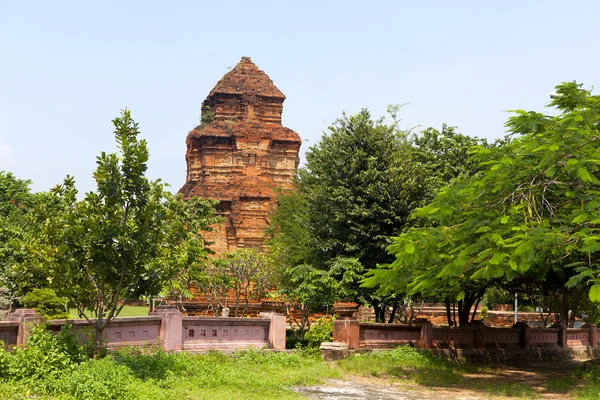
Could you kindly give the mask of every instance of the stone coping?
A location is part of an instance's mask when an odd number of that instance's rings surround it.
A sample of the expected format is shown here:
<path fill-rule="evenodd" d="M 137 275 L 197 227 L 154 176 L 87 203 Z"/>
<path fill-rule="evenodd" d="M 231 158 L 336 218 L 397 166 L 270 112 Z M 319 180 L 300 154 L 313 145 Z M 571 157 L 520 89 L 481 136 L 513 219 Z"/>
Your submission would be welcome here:
<path fill-rule="evenodd" d="M 360 327 L 363 328 L 367 328 L 402 329 L 409 329 L 420 330 L 422 324 L 418 323 L 413 324 L 409 325 L 403 324 L 376 323 L 372 322 L 360 322 Z"/>
<path fill-rule="evenodd" d="M 247 326 L 251 326 L 262 325 L 267 326 L 271 324 L 271 319 L 267 318 L 251 318 L 229 317 L 183 317 L 183 323 L 190 325 L 204 325 L 213 326 L 226 325 Z"/>
<path fill-rule="evenodd" d="M 20 322 L 16 321 L 0 321 L 0 329 L 3 328 L 12 327 L 16 327 L 18 328 L 20 324 Z"/>
<path fill-rule="evenodd" d="M 144 324 L 151 323 L 160 324 L 162 317 L 160 316 L 141 316 L 137 317 L 118 317 L 110 321 L 110 325 L 119 324 Z M 66 324 L 79 325 L 89 325 L 88 321 L 85 319 L 60 319 L 56 320 L 46 320 L 47 325 L 61 326 Z M 93 321 L 96 319 L 90 319 Z"/>

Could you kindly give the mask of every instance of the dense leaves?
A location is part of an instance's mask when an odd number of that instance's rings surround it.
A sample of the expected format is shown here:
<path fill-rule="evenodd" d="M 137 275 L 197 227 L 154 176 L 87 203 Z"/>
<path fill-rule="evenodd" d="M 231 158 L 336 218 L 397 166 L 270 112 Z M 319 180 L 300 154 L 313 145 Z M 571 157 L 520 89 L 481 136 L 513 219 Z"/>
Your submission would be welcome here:
<path fill-rule="evenodd" d="M 481 171 L 446 188 L 429 204 L 416 212 L 415 216 L 428 219 L 430 227 L 414 229 L 395 238 L 389 250 L 397 258 L 389 267 L 376 270 L 367 285 L 379 285 L 381 292 L 406 291 L 428 295 L 445 290 L 455 293 L 459 299 L 470 286 L 480 288 L 490 283 L 527 279 L 539 285 L 558 281 L 563 289 L 593 282 L 599 277 L 598 260 L 599 241 L 598 230 L 600 203 L 598 199 L 600 158 L 599 141 L 600 99 L 573 82 L 557 86 L 558 95 L 550 104 L 561 112 L 555 116 L 519 110 L 507 121 L 507 127 L 517 137 L 502 147 L 480 147 L 473 151 L 473 157 Z M 589 293 L 592 300 L 600 300 L 600 286 L 593 285 Z"/>
<path fill-rule="evenodd" d="M 354 260 L 360 268 L 354 270 L 353 279 L 345 279 L 346 294 L 352 293 L 350 300 L 376 304 L 397 300 L 393 294 L 387 297 L 374 296 L 372 292 L 358 287 L 361 273 L 394 259 L 385 251 L 392 238 L 406 228 L 411 212 L 432 198 L 439 189 L 454 178 L 471 175 L 473 167 L 468 160 L 468 151 L 472 145 L 485 143 L 457 132 L 452 128 L 444 126 L 441 132 L 430 127 L 417 136 L 398 129 L 396 117 L 398 107 L 389 107 L 394 122 L 388 125 L 384 119 L 373 120 L 367 109 L 353 116 L 344 115 L 331 126 L 318 143 L 308 150 L 306 167 L 300 170 L 297 191 L 280 196 L 278 208 L 273 218 L 271 248 L 274 260 L 282 269 L 294 267 L 286 272 L 285 282 L 292 282 L 291 272 L 297 271 L 300 277 L 312 278 L 320 271 L 330 271 L 336 260 Z M 322 272 L 323 276 L 341 281 L 342 274 Z"/>
<path fill-rule="evenodd" d="M 206 255 L 205 244 L 199 232 L 209 229 L 213 211 L 212 203 L 196 199 L 186 202 L 179 196 L 171 195 L 160 181 L 151 181 L 145 176 L 149 154 L 145 140 L 139 140 L 138 124 L 133 121 L 129 111 L 125 109 L 120 117 L 113 120 L 114 132 L 119 154 L 102 153 L 97 159 L 97 168 L 94 175 L 97 185 L 96 191 L 87 193 L 82 200 L 78 200 L 73 178 L 69 177 L 53 190 L 54 196 L 65 206 L 60 210 L 41 217 L 40 231 L 31 243 L 30 249 L 52 288 L 61 296 L 66 297 L 95 328 L 97 344 L 105 327 L 117 316 L 127 300 L 158 294 L 164 285 L 175 281 L 182 268 L 193 266 Z"/>

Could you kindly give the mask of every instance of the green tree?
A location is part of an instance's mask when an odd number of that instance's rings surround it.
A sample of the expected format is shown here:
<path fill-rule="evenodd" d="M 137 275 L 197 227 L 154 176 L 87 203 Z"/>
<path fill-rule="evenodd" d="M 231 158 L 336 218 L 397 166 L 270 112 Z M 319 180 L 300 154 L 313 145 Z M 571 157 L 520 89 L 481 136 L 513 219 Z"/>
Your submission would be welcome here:
<path fill-rule="evenodd" d="M 77 307 L 79 314 L 88 320 L 95 330 L 95 351 L 98 352 L 102 332 L 119 313 L 127 300 L 159 293 L 164 284 L 175 277 L 182 263 L 172 261 L 182 254 L 181 249 L 189 249 L 192 243 L 197 250 L 194 256 L 201 257 L 207 253 L 200 232 L 208 229 L 213 219 L 213 203 L 195 199 L 184 202 L 180 196 L 174 196 L 167 192 L 160 181 L 150 181 L 146 176 L 148 153 L 146 141 L 138 139 L 139 131 L 128 110 L 124 110 L 119 118 L 113 120 L 114 132 L 119 154 L 102 154 L 97 157 L 97 168 L 94 175 L 97 185 L 96 191 L 87 193 L 82 200 L 78 200 L 73 178 L 67 177 L 62 185 L 57 186 L 52 193 L 65 204 L 63 211 L 46 216 L 43 227 L 30 247 L 47 277 L 50 287 Z"/>
<path fill-rule="evenodd" d="M 279 197 L 279 206 L 272 219 L 273 238 L 270 242 L 274 259 L 282 268 L 306 264 L 318 269 L 328 269 L 331 261 L 339 257 L 359 260 L 364 272 L 394 260 L 386 251 L 391 242 L 390 237 L 400 234 L 407 225 L 409 216 L 414 209 L 432 198 L 442 185 L 459 176 L 468 175 L 472 169 L 466 158 L 470 146 L 483 142 L 457 133 L 454 128 L 443 127 L 441 132 L 431 128 L 418 135 L 412 135 L 398 128 L 397 106 L 389 109 L 394 122 L 388 125 L 384 119 L 373 120 L 366 109 L 353 116 L 344 115 L 331 126 L 318 143 L 310 148 L 306 155 L 306 167 L 299 171 L 297 190 Z M 355 301 L 371 303 L 375 306 L 378 320 L 383 320 L 384 311 L 390 302 L 397 308 L 398 295 L 390 292 L 384 297 L 374 295 L 372 291 L 358 288 L 358 280 L 349 283 L 356 293 Z"/>
<path fill-rule="evenodd" d="M 45 279 L 33 265 L 28 255 L 25 243 L 40 230 L 40 221 L 38 215 L 46 213 L 50 210 L 56 210 L 59 206 L 48 192 L 32 193 L 29 187 L 30 181 L 16 178 L 12 173 L 0 171 L 0 294 L 2 304 L 1 309 L 8 311 L 21 295 L 25 294 L 33 287 L 41 287 L 46 283 Z"/>
<path fill-rule="evenodd" d="M 575 83 L 565 83 L 557 86 L 557 95 L 550 104 L 560 112 L 555 116 L 548 116 L 538 112 L 517 110 L 505 125 L 516 137 L 504 146 L 491 148 L 479 147 L 473 154 L 481 171 L 472 177 L 461 180 L 443 190 L 429 205 L 418 210 L 415 215 L 430 220 L 430 227 L 414 229 L 395 238 L 389 250 L 397 258 L 391 265 L 374 272 L 367 285 L 377 284 L 384 292 L 408 287 L 411 292 L 430 293 L 442 290 L 455 291 L 459 297 L 464 286 L 473 285 L 480 288 L 503 280 L 510 281 L 532 277 L 538 285 L 558 286 L 565 304 L 560 313 L 562 323 L 568 322 L 568 297 L 571 289 L 591 284 L 589 295 L 592 300 L 600 300 L 600 271 L 598 267 L 599 238 L 597 225 L 600 221 L 598 193 L 600 158 L 599 144 L 600 98 Z"/>

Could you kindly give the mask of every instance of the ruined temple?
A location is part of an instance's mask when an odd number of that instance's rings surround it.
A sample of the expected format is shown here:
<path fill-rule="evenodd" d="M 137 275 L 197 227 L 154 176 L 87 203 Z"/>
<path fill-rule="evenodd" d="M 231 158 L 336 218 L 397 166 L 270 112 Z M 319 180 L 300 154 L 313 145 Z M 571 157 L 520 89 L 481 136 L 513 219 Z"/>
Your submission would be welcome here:
<path fill-rule="evenodd" d="M 292 130 L 282 126 L 281 118 L 285 96 L 274 84 L 272 80 L 247 57 L 243 57 L 240 62 L 223 77 L 210 92 L 202 105 L 201 124 L 188 134 L 186 158 L 187 166 L 186 184 L 180 190 L 186 199 L 195 196 L 219 201 L 217 209 L 225 221 L 205 237 L 215 243 L 211 247 L 217 254 L 242 248 L 262 249 L 270 214 L 276 205 L 278 188 L 289 189 L 298 168 L 301 140 L 298 134 Z"/>

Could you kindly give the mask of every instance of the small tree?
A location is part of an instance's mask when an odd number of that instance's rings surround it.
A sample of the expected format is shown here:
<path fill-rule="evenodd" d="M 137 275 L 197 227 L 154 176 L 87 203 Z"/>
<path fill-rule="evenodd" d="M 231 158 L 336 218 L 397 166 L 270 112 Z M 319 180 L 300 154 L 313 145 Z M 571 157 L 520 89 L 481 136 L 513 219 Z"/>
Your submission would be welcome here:
<path fill-rule="evenodd" d="M 247 314 L 250 300 L 259 300 L 265 297 L 273 284 L 273 276 L 270 260 L 264 255 L 252 249 L 243 249 L 227 253 L 220 257 L 214 259 L 194 278 L 194 282 L 207 299 L 216 316 L 220 309 L 233 307 L 233 315 L 240 318 Z M 234 304 L 228 304 L 228 298 L 232 295 Z"/>
<path fill-rule="evenodd" d="M 128 300 L 159 293 L 164 284 L 175 277 L 180 264 L 169 264 L 183 247 L 195 242 L 196 249 L 204 249 L 204 242 L 199 232 L 209 229 L 213 213 L 213 204 L 197 199 L 184 202 L 180 196 L 174 196 L 167 192 L 160 181 L 151 181 L 145 176 L 149 154 L 146 141 L 138 139 L 139 131 L 128 110 L 124 110 L 119 118 L 113 120 L 114 132 L 119 154 L 101 154 L 97 159 L 97 168 L 94 175 L 97 185 L 96 191 L 88 193 L 78 202 L 73 178 L 67 177 L 62 185 L 57 186 L 52 192 L 66 205 L 63 210 L 47 217 L 31 248 L 48 279 L 50 286 L 76 306 L 80 315 L 93 326 L 95 333 L 94 352 L 98 352 L 103 331 L 119 313 Z M 206 250 L 196 252 L 195 257 L 205 256 Z"/>

